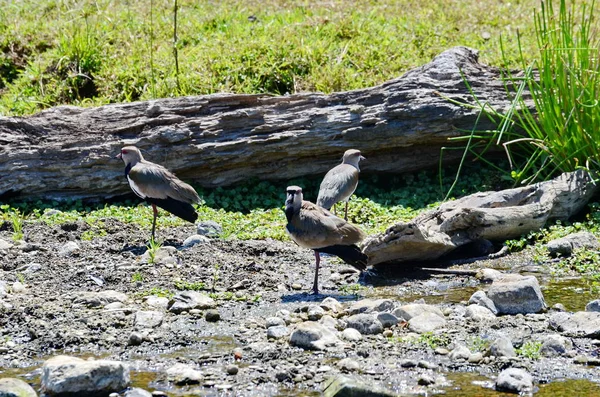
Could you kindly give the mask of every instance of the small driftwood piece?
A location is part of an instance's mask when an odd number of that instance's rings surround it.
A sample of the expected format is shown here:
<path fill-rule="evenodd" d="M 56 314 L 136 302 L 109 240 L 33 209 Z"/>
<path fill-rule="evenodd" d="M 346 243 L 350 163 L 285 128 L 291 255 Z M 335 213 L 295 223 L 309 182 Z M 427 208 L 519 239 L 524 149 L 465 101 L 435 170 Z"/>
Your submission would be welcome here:
<path fill-rule="evenodd" d="M 520 236 L 531 231 L 538 230 L 551 220 L 566 220 L 581 210 L 593 195 L 598 191 L 598 187 L 587 172 L 580 170 L 572 173 L 566 173 L 552 180 L 522 187 L 495 192 L 481 192 L 454 201 L 446 202 L 436 209 L 419 215 L 410 222 L 400 222 L 390 227 L 384 233 L 370 237 L 364 244 L 363 250 L 369 257 L 369 264 L 373 265 L 435 260 L 461 246 L 482 239 L 493 241 L 502 241 Z"/>
<path fill-rule="evenodd" d="M 0 117 L 0 198 L 5 195 L 61 199 L 68 198 L 104 198 L 129 193 L 120 163 L 112 159 L 123 145 L 138 145 L 146 158 L 173 170 L 183 181 L 206 187 L 224 186 L 253 179 L 287 180 L 305 175 L 322 175 L 339 161 L 344 151 L 350 148 L 360 149 L 369 161 L 360 164 L 363 172 L 409 172 L 438 166 L 441 147 L 453 145 L 447 138 L 463 135 L 474 126 L 479 111 L 452 103 L 449 99 L 461 102 L 475 103 L 462 78 L 467 78 L 478 99 L 501 111 L 509 108 L 510 102 L 498 69 L 478 63 L 478 51 L 464 47 L 456 47 L 439 54 L 432 62 L 376 87 L 332 94 L 306 93 L 282 96 L 224 94 L 162 99 L 89 108 L 63 106 L 49 109 L 29 117 Z M 458 160 L 462 154 L 461 150 L 449 150 L 444 153 L 444 161 Z M 489 129 L 493 125 L 482 121 L 478 128 Z M 306 199 L 315 200 L 309 193 Z"/>

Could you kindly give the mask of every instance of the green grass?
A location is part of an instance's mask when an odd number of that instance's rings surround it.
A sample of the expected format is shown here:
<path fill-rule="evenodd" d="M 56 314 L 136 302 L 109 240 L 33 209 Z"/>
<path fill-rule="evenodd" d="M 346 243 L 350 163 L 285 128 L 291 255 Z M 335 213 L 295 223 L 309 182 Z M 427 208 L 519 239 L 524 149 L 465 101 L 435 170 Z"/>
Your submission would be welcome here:
<path fill-rule="evenodd" d="M 534 53 L 535 41 L 532 11 L 538 4 L 537 0 L 502 2 L 491 0 L 446 0 L 426 2 L 412 0 L 300 2 L 227 0 L 216 2 L 178 1 L 177 44 L 173 43 L 173 0 L 127 0 L 41 1 L 7 2 L 0 10 L 0 114 L 11 115 L 28 114 L 58 104 L 92 105 L 166 97 L 224 92 L 281 94 L 308 91 L 332 92 L 368 87 L 399 76 L 408 70 L 430 61 L 432 57 L 455 45 L 465 45 L 480 49 L 483 62 L 499 66 L 519 67 L 519 53 L 516 31 L 520 32 L 524 54 Z M 499 42 L 501 34 L 505 39 L 505 57 L 501 52 Z"/>
<path fill-rule="evenodd" d="M 572 171 L 581 168 L 590 170 L 597 175 L 600 170 L 600 150 L 598 144 L 600 140 L 600 54 L 599 20 L 594 0 L 589 1 L 543 0 L 534 17 L 537 46 L 532 53 L 528 38 L 519 42 L 520 62 L 519 72 L 504 71 L 507 91 L 512 102 L 507 111 L 495 109 L 476 98 L 476 106 L 482 116 L 490 119 L 498 125 L 497 129 L 489 131 L 477 131 L 476 125 L 471 134 L 459 139 L 469 139 L 466 150 L 478 156 L 485 157 L 488 149 L 499 146 L 506 151 L 511 167 L 511 177 L 518 183 L 528 183 L 548 179 L 560 172 Z M 502 41 L 502 49 L 508 60 L 512 55 L 510 44 L 506 47 Z M 529 110 L 529 103 L 534 103 L 535 111 Z"/>

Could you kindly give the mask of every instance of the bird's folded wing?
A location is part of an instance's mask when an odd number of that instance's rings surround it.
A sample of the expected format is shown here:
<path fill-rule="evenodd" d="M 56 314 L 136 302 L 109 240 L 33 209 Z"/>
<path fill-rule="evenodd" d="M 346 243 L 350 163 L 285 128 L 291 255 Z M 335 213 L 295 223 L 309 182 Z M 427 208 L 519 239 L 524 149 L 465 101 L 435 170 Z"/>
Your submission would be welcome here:
<path fill-rule="evenodd" d="M 344 244 L 354 244 L 360 241 L 364 238 L 364 233 L 355 226 L 334 215 L 328 211 L 309 202 L 303 202 L 302 209 L 299 216 L 292 221 L 292 227 L 301 234 L 304 241 L 315 248 L 331 245 Z"/>
<path fill-rule="evenodd" d="M 166 199 L 171 189 L 169 176 L 172 175 L 169 171 L 164 168 L 157 165 L 149 166 L 138 162 L 129 172 L 128 177 L 133 184 L 131 184 L 132 189 L 141 197 L 147 197 L 161 199 Z"/>

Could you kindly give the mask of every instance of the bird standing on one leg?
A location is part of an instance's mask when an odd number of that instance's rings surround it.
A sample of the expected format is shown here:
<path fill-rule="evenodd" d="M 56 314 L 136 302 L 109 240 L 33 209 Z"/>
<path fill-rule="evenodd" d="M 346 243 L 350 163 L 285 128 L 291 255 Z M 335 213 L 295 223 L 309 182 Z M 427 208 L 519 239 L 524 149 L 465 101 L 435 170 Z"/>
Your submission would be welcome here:
<path fill-rule="evenodd" d="M 325 176 L 320 186 L 317 202 L 318 205 L 328 210 L 338 202 L 345 201 L 345 214 L 344 219 L 347 220 L 348 201 L 350 197 L 354 192 L 357 187 L 360 169 L 359 168 L 359 161 L 365 159 L 359 150 L 353 149 L 349 149 L 344 153 L 342 163 L 331 169 Z"/>
<path fill-rule="evenodd" d="M 313 292 L 318 295 L 318 276 L 320 261 L 320 252 L 336 255 L 344 261 L 362 271 L 366 269 L 368 258 L 356 244 L 363 240 L 367 236 L 361 229 L 334 215 L 330 212 L 310 202 L 303 200 L 302 189 L 297 186 L 289 186 L 286 191 L 287 195 L 285 211 L 287 222 L 286 229 L 292 239 L 301 247 L 314 249 L 316 264 Z"/>
<path fill-rule="evenodd" d="M 195 190 L 188 184 L 180 180 L 172 173 L 162 166 L 145 160 L 137 147 L 133 146 L 127 146 L 122 148 L 120 153 L 115 157 L 122 159 L 126 166 L 125 171 L 129 184 L 134 193 L 152 205 L 153 211 L 152 238 L 154 241 L 157 215 L 158 213 L 157 206 L 187 221 L 194 223 L 198 216 L 192 204 L 200 202 L 200 198 Z"/>

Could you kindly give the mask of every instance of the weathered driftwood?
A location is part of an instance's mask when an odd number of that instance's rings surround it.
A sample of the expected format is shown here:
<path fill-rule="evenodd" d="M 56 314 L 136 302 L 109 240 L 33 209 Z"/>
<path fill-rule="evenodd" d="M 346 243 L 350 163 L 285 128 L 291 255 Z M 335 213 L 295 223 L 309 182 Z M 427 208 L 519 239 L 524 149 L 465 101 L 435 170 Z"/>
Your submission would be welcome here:
<path fill-rule="evenodd" d="M 282 96 L 225 94 L 167 99 L 103 106 L 95 108 L 57 107 L 26 118 L 0 118 L 0 197 L 7 193 L 29 197 L 41 196 L 58 198 L 79 197 L 108 197 L 129 192 L 122 175 L 122 164 L 111 159 L 125 143 L 139 146 L 149 160 L 160 163 L 173 170 L 185 181 L 208 187 L 228 185 L 251 178 L 283 180 L 299 176 L 323 174 L 339 161 L 345 149 L 359 148 L 369 160 L 360 165 L 364 172 L 407 172 L 438 165 L 441 146 L 449 146 L 448 137 L 464 135 L 459 129 L 472 129 L 478 111 L 453 104 L 447 98 L 467 102 L 473 102 L 460 73 L 462 71 L 480 100 L 502 110 L 508 106 L 508 99 L 497 70 L 478 63 L 477 51 L 463 47 L 456 47 L 442 53 L 430 63 L 377 87 L 327 95 L 311 93 Z M 461 155 L 461 151 L 453 150 L 444 154 L 445 159 L 452 160 Z M 481 129 L 492 127 L 481 123 Z"/>
<path fill-rule="evenodd" d="M 482 239 L 494 241 L 504 241 L 541 228 L 549 220 L 565 220 L 580 211 L 598 189 L 588 173 L 582 170 L 563 174 L 555 179 L 528 186 L 495 192 L 481 192 L 454 201 L 446 202 L 436 209 L 423 213 L 408 223 L 400 222 L 387 229 L 385 233 L 370 237 L 365 243 L 363 251 L 369 256 L 369 265 L 434 260 L 466 244 Z"/>

